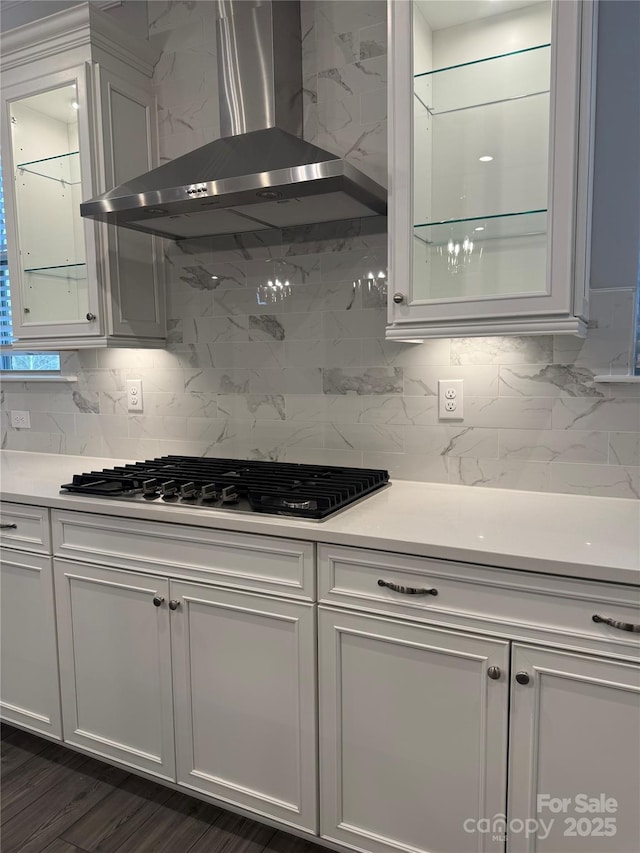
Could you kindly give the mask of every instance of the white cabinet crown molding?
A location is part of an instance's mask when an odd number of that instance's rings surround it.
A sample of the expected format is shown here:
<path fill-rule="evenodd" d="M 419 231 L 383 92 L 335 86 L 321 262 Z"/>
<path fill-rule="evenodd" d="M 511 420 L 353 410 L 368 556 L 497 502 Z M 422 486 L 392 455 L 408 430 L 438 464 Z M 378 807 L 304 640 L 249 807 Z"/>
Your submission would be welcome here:
<path fill-rule="evenodd" d="M 61 11 L 1 34 L 0 40 L 2 48 L 0 59 L 0 70 L 3 72 L 29 64 L 34 61 L 67 53 L 73 49 L 93 44 L 116 56 L 120 60 L 146 76 L 150 76 L 160 55 L 149 43 L 126 33 L 105 14 L 87 2 Z"/>

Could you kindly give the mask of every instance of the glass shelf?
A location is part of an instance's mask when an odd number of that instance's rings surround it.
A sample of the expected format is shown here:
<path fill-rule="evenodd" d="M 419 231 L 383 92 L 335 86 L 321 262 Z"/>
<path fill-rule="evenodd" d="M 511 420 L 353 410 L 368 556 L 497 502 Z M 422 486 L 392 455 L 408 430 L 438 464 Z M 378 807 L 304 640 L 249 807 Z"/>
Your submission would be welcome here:
<path fill-rule="evenodd" d="M 23 270 L 24 273 L 35 274 L 39 276 L 49 276 L 57 278 L 62 278 L 80 280 L 86 277 L 86 263 L 76 263 L 46 267 L 27 268 Z"/>
<path fill-rule="evenodd" d="M 546 280 L 547 211 L 542 209 L 489 216 L 414 225 L 414 294 L 418 300 L 445 299 L 475 299 L 510 294 L 544 292 Z"/>
<path fill-rule="evenodd" d="M 508 61 L 546 57 L 546 84 L 541 80 L 525 95 L 531 80 L 522 80 L 524 69 L 502 69 L 489 80 L 447 80 L 446 92 L 439 102 L 442 86 L 435 79 L 455 73 L 485 72 L 491 61 L 458 67 L 453 71 L 430 75 L 436 97 L 427 102 L 446 104 L 448 108 L 432 112 L 416 101 L 414 123 L 414 222 L 459 219 L 501 214 L 505 211 L 541 210 L 547 207 L 550 96 L 548 91 L 549 49 L 545 48 L 507 56 Z M 498 68 L 504 59 L 492 63 Z M 534 71 L 526 68 L 526 75 Z"/>
<path fill-rule="evenodd" d="M 80 173 L 79 152 L 73 151 L 68 153 L 21 163 L 16 166 L 16 171 L 30 174 L 71 185 L 79 185 L 81 181 Z"/>
<path fill-rule="evenodd" d="M 550 44 L 543 44 L 525 49 L 422 73 L 414 76 L 414 92 L 418 100 L 432 116 L 467 109 L 477 109 L 488 105 L 521 99 L 548 92 L 550 85 L 551 49 Z"/>
<path fill-rule="evenodd" d="M 415 236 L 426 244 L 434 246 L 447 245 L 450 240 L 461 242 L 466 238 L 476 243 L 489 240 L 545 234 L 547 226 L 547 209 L 534 210 L 460 219 L 453 219 L 429 223 L 414 224 Z"/>

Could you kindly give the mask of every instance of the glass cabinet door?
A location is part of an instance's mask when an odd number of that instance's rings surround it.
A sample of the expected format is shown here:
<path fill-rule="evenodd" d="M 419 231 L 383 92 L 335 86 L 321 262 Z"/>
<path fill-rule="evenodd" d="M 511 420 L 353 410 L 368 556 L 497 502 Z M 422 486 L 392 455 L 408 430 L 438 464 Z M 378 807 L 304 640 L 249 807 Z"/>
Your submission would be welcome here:
<path fill-rule="evenodd" d="M 390 294 L 386 338 L 400 340 L 452 337 L 536 334 L 587 334 L 590 249 L 597 5 L 591 0 L 410 0 L 389 0 L 389 151 L 390 169 L 389 230 Z"/>
<path fill-rule="evenodd" d="M 417 0 L 413 4 L 413 301 L 463 300 L 545 292 L 547 287 L 547 229 L 551 51 L 551 3 L 547 0 L 502 3 L 468 2 L 443 3 L 438 0 Z"/>
<path fill-rule="evenodd" d="M 17 235 L 19 253 L 21 324 L 75 322 L 84 319 L 89 309 L 88 282 L 83 221 L 80 216 L 80 203 L 83 197 L 80 162 L 78 122 L 80 109 L 77 84 L 69 82 L 52 89 L 13 100 L 9 105 L 10 130 L 14 173 Z"/>

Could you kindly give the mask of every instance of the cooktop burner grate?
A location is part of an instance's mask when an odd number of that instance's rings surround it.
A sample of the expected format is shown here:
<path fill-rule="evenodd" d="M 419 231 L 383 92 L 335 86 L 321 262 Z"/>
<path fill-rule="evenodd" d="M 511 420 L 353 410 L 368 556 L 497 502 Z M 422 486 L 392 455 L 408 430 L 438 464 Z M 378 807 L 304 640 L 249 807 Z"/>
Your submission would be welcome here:
<path fill-rule="evenodd" d="M 60 486 L 63 491 L 100 497 L 156 500 L 193 506 L 234 509 L 321 520 L 389 483 L 389 474 L 385 470 L 301 464 L 177 456 L 167 456 L 105 470 L 73 475 L 73 482 Z"/>

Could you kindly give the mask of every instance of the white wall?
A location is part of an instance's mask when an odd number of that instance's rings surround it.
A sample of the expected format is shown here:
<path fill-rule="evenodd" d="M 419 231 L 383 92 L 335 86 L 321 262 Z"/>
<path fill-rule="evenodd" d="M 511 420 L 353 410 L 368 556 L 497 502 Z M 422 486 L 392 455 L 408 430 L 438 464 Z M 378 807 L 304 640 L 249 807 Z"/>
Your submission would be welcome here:
<path fill-rule="evenodd" d="M 599 23 L 598 68 L 594 182 L 594 202 L 591 264 L 592 288 L 633 288 L 637 285 L 640 242 L 640 77 L 640 3 L 615 0 L 607 0 L 602 5 Z"/>

